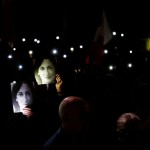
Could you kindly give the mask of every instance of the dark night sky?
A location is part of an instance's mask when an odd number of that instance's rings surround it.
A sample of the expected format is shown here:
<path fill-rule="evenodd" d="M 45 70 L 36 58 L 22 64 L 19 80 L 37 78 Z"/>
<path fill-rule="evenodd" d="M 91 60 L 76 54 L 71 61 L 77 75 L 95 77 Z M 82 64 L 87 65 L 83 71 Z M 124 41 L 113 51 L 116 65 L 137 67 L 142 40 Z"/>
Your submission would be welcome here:
<path fill-rule="evenodd" d="M 145 3 L 139 3 L 137 2 L 132 5 L 130 3 L 126 3 L 120 2 L 123 3 L 119 5 L 119 4 L 114 7 L 113 6 L 105 9 L 108 15 L 109 21 L 112 27 L 112 28 L 116 29 L 121 30 L 134 37 L 137 37 L 142 38 L 148 35 L 149 35 L 150 31 L 150 21 L 149 23 L 150 12 L 147 8 L 148 5 Z"/>
<path fill-rule="evenodd" d="M 108 21 L 112 30 L 123 32 L 128 35 L 134 37 L 142 38 L 148 35 L 150 31 L 149 28 L 150 24 L 148 20 L 150 14 L 149 9 L 146 9 L 146 4 L 137 3 L 132 5 L 126 2 L 114 3 L 111 6 L 107 0 L 105 4 L 98 2 L 89 2 L 83 3 L 71 1 L 72 2 L 60 1 L 56 0 L 52 2 L 47 0 L 43 1 L 43 0 L 13 0 L 10 6 L 12 10 L 11 15 L 11 19 L 16 34 L 19 35 L 26 33 L 34 34 L 34 33 L 38 34 L 42 34 L 43 36 L 48 37 L 56 33 L 64 32 L 67 40 L 90 42 L 93 38 L 96 31 L 98 25 L 100 24 L 102 8 L 104 7 Z"/>
<path fill-rule="evenodd" d="M 53 3 L 46 1 L 23 1 L 16 0 L 13 5 L 13 10 L 15 29 L 18 32 L 22 32 L 26 31 L 31 32 L 36 32 L 46 35 L 44 36 L 48 36 L 51 34 L 59 32 L 65 32 L 66 36 L 74 40 L 75 39 L 83 39 L 87 40 L 93 37 L 93 35 L 101 19 L 101 7 L 96 6 L 96 4 L 92 5 L 94 6 L 83 5 L 85 4 L 69 3 L 58 3 L 60 2 L 56 1 Z"/>

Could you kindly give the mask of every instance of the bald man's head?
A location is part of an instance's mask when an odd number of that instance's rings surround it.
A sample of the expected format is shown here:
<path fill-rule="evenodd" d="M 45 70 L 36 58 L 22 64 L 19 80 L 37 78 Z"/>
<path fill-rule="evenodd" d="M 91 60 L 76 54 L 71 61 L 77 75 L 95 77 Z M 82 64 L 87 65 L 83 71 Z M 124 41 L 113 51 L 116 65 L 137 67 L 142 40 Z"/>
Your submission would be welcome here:
<path fill-rule="evenodd" d="M 129 130 L 132 126 L 132 128 L 138 124 L 138 122 L 139 124 L 141 120 L 140 119 L 136 114 L 130 112 L 128 113 L 124 113 L 120 116 L 119 117 L 117 120 L 117 131 L 119 132 L 123 132 L 125 130 Z"/>
<path fill-rule="evenodd" d="M 82 130 L 87 122 L 87 120 L 89 112 L 89 107 L 87 102 L 83 99 L 79 97 L 74 96 L 70 96 L 65 98 L 64 98 L 62 102 L 60 103 L 59 110 L 59 115 L 62 122 L 62 127 L 66 129 L 67 130 Z"/>

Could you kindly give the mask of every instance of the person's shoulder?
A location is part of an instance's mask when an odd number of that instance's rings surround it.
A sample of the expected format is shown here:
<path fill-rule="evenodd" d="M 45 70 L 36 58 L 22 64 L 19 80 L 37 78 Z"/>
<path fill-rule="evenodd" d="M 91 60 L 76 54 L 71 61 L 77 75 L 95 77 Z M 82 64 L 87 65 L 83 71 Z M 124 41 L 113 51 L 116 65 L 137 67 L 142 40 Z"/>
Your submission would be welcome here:
<path fill-rule="evenodd" d="M 60 146 L 60 143 L 63 131 L 62 132 L 62 128 L 59 128 L 49 139 L 45 142 L 42 148 L 42 150 L 46 150 L 53 149 Z"/>

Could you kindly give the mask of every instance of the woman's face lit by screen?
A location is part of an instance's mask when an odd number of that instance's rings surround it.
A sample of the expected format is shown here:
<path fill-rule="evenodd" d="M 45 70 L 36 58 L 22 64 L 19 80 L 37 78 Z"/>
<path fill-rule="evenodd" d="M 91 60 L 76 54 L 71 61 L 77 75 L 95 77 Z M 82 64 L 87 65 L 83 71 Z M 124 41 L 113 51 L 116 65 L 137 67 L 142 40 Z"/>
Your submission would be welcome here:
<path fill-rule="evenodd" d="M 39 68 L 38 70 L 38 74 L 40 77 L 42 81 L 42 84 L 48 84 L 56 82 L 55 81 L 55 68 L 51 61 L 48 59 L 43 59 L 42 63 Z"/>
<path fill-rule="evenodd" d="M 17 91 L 16 100 L 17 101 L 20 107 L 20 109 L 22 109 L 29 105 L 33 102 L 33 97 L 32 92 L 28 84 L 26 83 L 22 83 L 22 84 L 18 92 Z"/>

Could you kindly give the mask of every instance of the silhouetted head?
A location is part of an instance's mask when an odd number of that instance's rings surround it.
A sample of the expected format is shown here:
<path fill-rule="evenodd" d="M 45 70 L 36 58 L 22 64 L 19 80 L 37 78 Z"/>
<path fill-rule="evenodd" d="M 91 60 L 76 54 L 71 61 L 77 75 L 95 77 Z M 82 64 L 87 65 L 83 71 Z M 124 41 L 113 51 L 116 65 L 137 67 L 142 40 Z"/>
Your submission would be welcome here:
<path fill-rule="evenodd" d="M 138 126 L 141 121 L 141 119 L 135 114 L 130 112 L 128 113 L 124 113 L 120 116 L 119 117 L 117 120 L 117 129 L 116 129 L 119 136 L 119 139 L 124 142 L 133 142 L 133 140 L 135 140 L 138 134 Z"/>
<path fill-rule="evenodd" d="M 60 103 L 59 110 L 59 115 L 62 122 L 62 126 L 64 129 L 65 130 L 71 132 L 80 132 L 87 128 L 88 124 L 88 120 L 89 108 L 88 103 L 83 99 L 79 97 L 73 96 L 69 96 L 65 98 L 64 98 L 62 102 Z"/>

